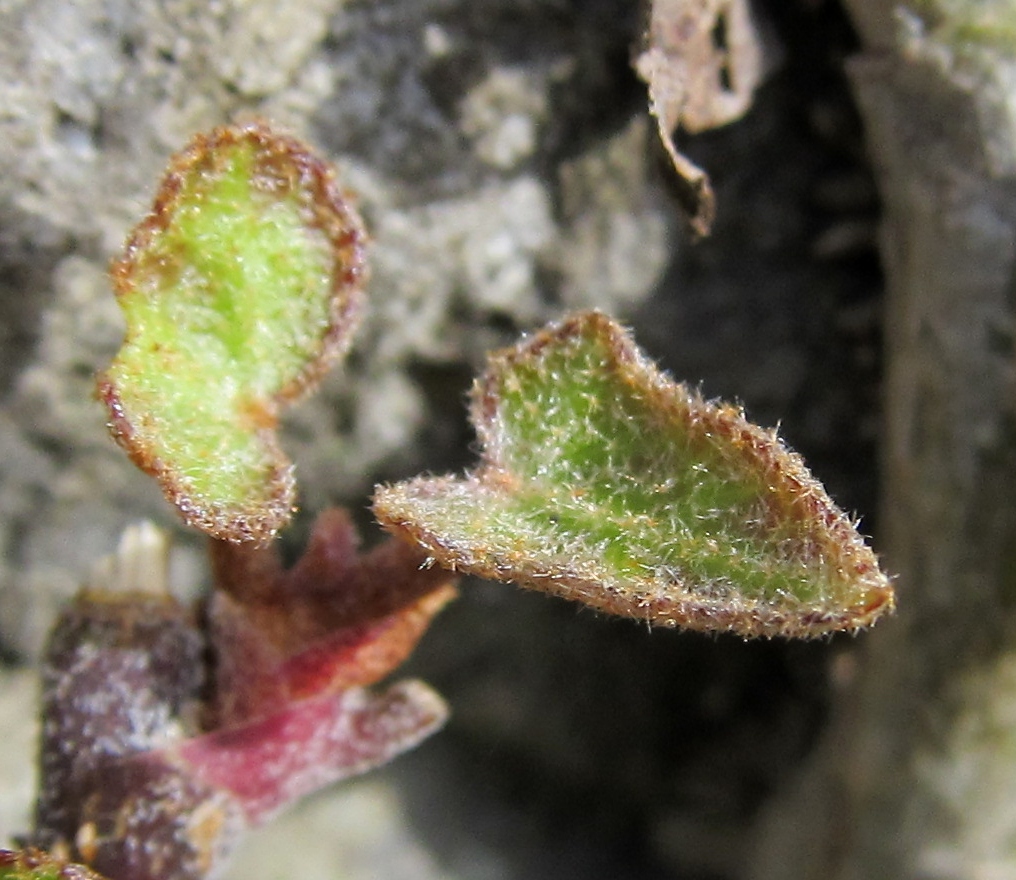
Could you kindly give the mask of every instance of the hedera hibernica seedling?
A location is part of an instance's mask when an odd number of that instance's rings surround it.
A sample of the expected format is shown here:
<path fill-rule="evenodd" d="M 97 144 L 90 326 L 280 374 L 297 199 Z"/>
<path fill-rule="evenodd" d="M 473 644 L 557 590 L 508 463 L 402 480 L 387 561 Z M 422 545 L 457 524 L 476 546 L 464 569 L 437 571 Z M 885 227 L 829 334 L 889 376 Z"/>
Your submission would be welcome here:
<path fill-rule="evenodd" d="M 298 140 L 274 132 L 263 123 L 253 122 L 200 135 L 171 161 L 151 211 L 135 229 L 111 271 L 117 296 L 126 319 L 126 336 L 119 354 L 98 382 L 100 396 L 108 407 L 112 434 L 142 469 L 153 474 L 188 523 L 225 540 L 267 540 L 290 518 L 295 498 L 293 471 L 274 434 L 280 410 L 314 386 L 345 349 L 359 313 L 365 274 L 363 225 L 327 165 Z"/>
<path fill-rule="evenodd" d="M 810 636 L 867 626 L 894 606 L 893 588 L 854 525 L 774 432 L 750 424 L 737 406 L 712 403 L 659 371 L 621 327 L 599 312 L 589 312 L 568 319 L 492 356 L 487 372 L 473 387 L 471 413 L 484 454 L 480 466 L 464 478 L 420 478 L 376 490 L 373 511 L 387 529 L 419 543 L 439 564 L 468 573 L 505 580 L 579 601 L 607 612 L 702 631 L 730 631 L 746 636 Z"/>

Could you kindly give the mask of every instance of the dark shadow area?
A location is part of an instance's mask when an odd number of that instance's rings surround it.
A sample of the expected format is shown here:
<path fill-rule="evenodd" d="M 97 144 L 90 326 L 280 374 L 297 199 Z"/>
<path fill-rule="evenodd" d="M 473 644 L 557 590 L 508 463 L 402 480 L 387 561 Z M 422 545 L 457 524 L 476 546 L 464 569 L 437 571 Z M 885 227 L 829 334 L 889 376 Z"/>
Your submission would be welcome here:
<path fill-rule="evenodd" d="M 753 642 L 646 628 L 634 622 L 605 619 L 569 604 L 501 585 L 470 581 L 424 641 L 405 671 L 429 680 L 450 701 L 454 716 L 436 744 L 438 769 L 399 770 L 411 818 L 434 851 L 450 865 L 481 842 L 517 876 L 669 876 L 719 878 L 744 855 L 742 838 L 757 808 L 792 770 L 811 745 L 825 716 L 827 699 L 825 666 L 832 643 Z M 588 852 L 598 853 L 592 861 L 611 866 L 609 873 L 586 873 Z M 556 875 L 536 868 L 545 856 L 556 868 Z M 660 873 L 665 866 L 682 868 L 677 875 Z M 727 841 L 722 852 L 712 850 L 719 838 Z"/>
<path fill-rule="evenodd" d="M 673 376 L 701 388 L 706 395 L 741 402 L 754 422 L 780 426 L 783 437 L 801 454 L 843 508 L 863 514 L 866 532 L 874 531 L 878 474 L 877 446 L 880 415 L 882 279 L 875 238 L 879 207 L 874 182 L 863 152 L 863 134 L 842 65 L 857 43 L 842 10 L 834 4 L 769 4 L 766 8 L 783 48 L 783 63 L 757 95 L 745 119 L 687 142 L 690 158 L 710 172 L 717 195 L 719 215 L 711 237 L 681 249 L 656 293 L 632 318 L 638 340 Z"/>

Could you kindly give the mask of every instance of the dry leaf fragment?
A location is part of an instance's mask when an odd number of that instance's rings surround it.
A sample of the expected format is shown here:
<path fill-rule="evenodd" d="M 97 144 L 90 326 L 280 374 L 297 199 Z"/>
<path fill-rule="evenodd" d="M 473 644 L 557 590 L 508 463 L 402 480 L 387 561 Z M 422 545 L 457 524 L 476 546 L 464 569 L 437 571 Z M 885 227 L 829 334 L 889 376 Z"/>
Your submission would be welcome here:
<path fill-rule="evenodd" d="M 650 111 L 656 119 L 661 140 L 683 185 L 681 197 L 694 231 L 700 235 L 708 234 L 715 215 L 715 197 L 707 175 L 678 150 L 672 134 L 680 126 L 692 134 L 723 125 L 740 117 L 750 106 L 753 93 L 764 72 L 763 53 L 747 0 L 653 0 L 645 48 L 635 61 L 636 70 L 649 87 Z"/>
<path fill-rule="evenodd" d="M 105 878 L 82 865 L 71 863 L 38 849 L 30 848 L 21 850 L 0 849 L 0 880 L 105 880 Z"/>

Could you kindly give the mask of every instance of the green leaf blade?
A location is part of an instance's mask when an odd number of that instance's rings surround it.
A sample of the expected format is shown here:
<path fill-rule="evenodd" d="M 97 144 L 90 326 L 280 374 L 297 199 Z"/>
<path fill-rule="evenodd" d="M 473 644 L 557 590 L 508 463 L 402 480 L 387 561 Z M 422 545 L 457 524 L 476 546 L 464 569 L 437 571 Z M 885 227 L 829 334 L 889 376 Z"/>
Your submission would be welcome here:
<path fill-rule="evenodd" d="M 222 539 L 265 541 L 291 516 L 295 494 L 291 468 L 274 435 L 281 408 L 310 389 L 344 350 L 361 308 L 365 236 L 361 222 L 338 188 L 328 167 L 297 140 L 276 134 L 259 122 L 201 135 L 173 159 L 150 214 L 138 226 L 111 272 L 128 327 L 124 344 L 113 364 L 99 379 L 99 394 L 110 409 L 112 434 L 141 468 L 155 475 L 187 521 Z"/>
<path fill-rule="evenodd" d="M 892 590 L 872 552 L 795 454 L 784 448 L 775 434 L 750 424 L 735 407 L 712 404 L 658 372 L 621 328 L 597 312 L 574 317 L 493 358 L 487 374 L 474 388 L 473 417 L 485 452 L 482 466 L 465 480 L 423 479 L 377 490 L 374 509 L 383 525 L 419 543 L 440 562 L 466 572 L 507 580 L 585 602 L 608 612 L 697 629 L 732 630 L 743 635 L 815 635 L 835 629 L 863 627 L 892 606 Z"/>

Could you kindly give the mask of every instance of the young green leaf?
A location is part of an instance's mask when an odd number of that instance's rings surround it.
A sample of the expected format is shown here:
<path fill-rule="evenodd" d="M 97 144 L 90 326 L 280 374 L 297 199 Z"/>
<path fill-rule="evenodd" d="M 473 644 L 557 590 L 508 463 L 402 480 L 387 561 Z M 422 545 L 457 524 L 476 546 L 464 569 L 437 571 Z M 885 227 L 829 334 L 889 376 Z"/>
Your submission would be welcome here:
<path fill-rule="evenodd" d="M 363 224 L 338 187 L 330 168 L 301 143 L 255 122 L 202 134 L 172 160 L 150 212 L 133 231 L 122 257 L 112 264 L 113 283 L 127 324 L 125 343 L 110 368 L 98 378 L 99 395 L 109 408 L 111 432 L 139 467 L 154 475 L 187 522 L 221 539 L 266 541 L 290 518 L 295 500 L 293 470 L 274 436 L 280 409 L 312 388 L 345 349 L 359 313 L 365 272 Z"/>
<path fill-rule="evenodd" d="M 577 600 L 607 612 L 695 630 L 804 637 L 864 627 L 894 606 L 893 590 L 868 546 L 796 455 L 783 446 L 775 434 L 749 423 L 737 407 L 711 403 L 659 372 L 621 327 L 598 312 L 577 315 L 493 356 L 487 372 L 473 389 L 472 414 L 484 452 L 480 467 L 464 479 L 422 478 L 376 490 L 374 512 L 386 528 L 420 544 L 439 564 L 468 573 L 503 580 Z"/>

